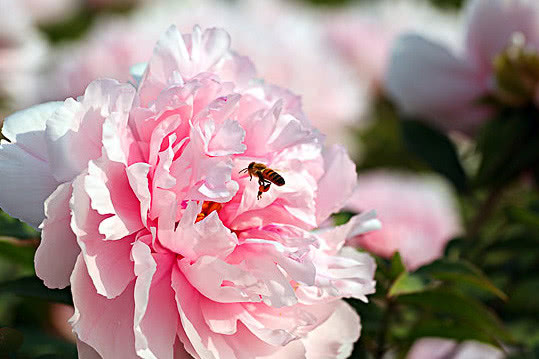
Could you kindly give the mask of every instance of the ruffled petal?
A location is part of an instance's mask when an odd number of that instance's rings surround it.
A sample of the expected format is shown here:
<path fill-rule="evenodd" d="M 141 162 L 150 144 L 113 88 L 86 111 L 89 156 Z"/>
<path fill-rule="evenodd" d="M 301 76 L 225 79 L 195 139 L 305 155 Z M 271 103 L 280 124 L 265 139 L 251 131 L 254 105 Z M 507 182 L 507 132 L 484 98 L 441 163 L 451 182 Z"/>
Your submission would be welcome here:
<path fill-rule="evenodd" d="M 306 359 L 342 359 L 347 358 L 351 355 L 354 344 L 359 338 L 361 328 L 360 319 L 356 312 L 348 304 L 343 301 L 338 301 L 335 309 L 332 315 L 324 323 L 313 330 L 302 341 L 306 349 Z"/>
<path fill-rule="evenodd" d="M 323 176 L 318 182 L 318 187 L 316 201 L 316 215 L 318 224 L 322 223 L 328 216 L 342 208 L 348 200 L 354 190 L 357 181 L 357 177 L 354 163 L 350 159 L 346 151 L 342 146 L 335 145 L 323 152 L 325 172 Z"/>
<path fill-rule="evenodd" d="M 0 207 L 12 216 L 20 219 L 37 228 L 44 218 L 43 202 L 59 185 L 50 169 L 49 158 L 47 154 L 46 141 L 44 133 L 46 123 L 62 103 L 52 102 L 35 106 L 7 117 L 4 122 L 2 133 L 10 142 L 3 140 L 0 143 L 0 186 L 2 190 L 0 194 Z"/>
<path fill-rule="evenodd" d="M 98 294 L 89 275 L 81 255 L 78 259 L 71 277 L 71 286 L 76 314 L 70 320 L 74 331 L 79 339 L 94 349 L 102 358 L 133 358 L 137 357 L 135 350 L 135 341 L 133 329 L 134 303 L 134 281 L 130 283 L 122 294 L 113 299 L 108 299 Z"/>
<path fill-rule="evenodd" d="M 134 328 L 136 352 L 141 358 L 150 359 L 173 358 L 173 348 L 176 337 L 178 319 L 174 292 L 171 287 L 170 283 L 172 264 L 175 260 L 175 256 L 168 254 L 161 255 L 157 254 L 152 255 L 150 248 L 145 244 L 139 241 L 133 245 L 132 256 L 135 263 L 135 273 L 137 277 L 134 290 L 135 306 Z"/>
<path fill-rule="evenodd" d="M 56 179 L 62 182 L 71 180 L 80 173 L 86 169 L 89 160 L 96 159 L 102 155 L 103 135 L 103 124 L 107 118 L 117 123 L 117 128 L 127 130 L 127 117 L 136 91 L 130 84 L 121 84 L 115 80 L 103 79 L 94 81 L 89 85 L 80 101 L 76 101 L 70 98 L 66 100 L 63 106 L 57 110 L 47 123 L 46 135 L 52 171 Z M 112 140 L 106 136 L 105 141 L 111 145 Z"/>
<path fill-rule="evenodd" d="M 69 202 L 72 194 L 71 183 L 65 183 L 58 187 L 45 202 L 45 213 L 46 217 L 42 225 L 42 235 L 41 242 L 36 252 L 34 262 L 35 260 L 36 275 L 43 280 L 45 285 L 50 288 L 63 288 L 69 285 L 71 274 L 80 251 L 75 235 L 70 227 L 71 218 L 70 213 Z"/>
<path fill-rule="evenodd" d="M 89 274 L 98 293 L 111 299 L 122 293 L 134 277 L 133 264 L 130 258 L 131 247 L 135 238 L 135 234 L 120 240 L 109 241 L 99 231 L 99 226 L 104 217 L 90 207 L 90 199 L 84 188 L 85 174 L 81 174 L 73 183 L 73 194 L 70 204 L 72 214 L 71 227 L 76 236 Z"/>

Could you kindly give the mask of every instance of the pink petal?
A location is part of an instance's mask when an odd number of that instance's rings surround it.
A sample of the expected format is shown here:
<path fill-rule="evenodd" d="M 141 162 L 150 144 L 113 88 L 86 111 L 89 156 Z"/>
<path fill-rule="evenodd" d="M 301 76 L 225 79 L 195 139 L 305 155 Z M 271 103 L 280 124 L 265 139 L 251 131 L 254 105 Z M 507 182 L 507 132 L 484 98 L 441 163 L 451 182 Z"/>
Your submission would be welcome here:
<path fill-rule="evenodd" d="M 133 245 L 132 254 L 135 265 L 135 273 L 137 277 L 134 291 L 135 303 L 135 314 L 134 321 L 135 343 L 137 354 L 142 358 L 152 359 L 157 358 L 173 358 L 173 345 L 175 341 L 178 319 L 174 292 L 170 286 L 172 264 L 175 260 L 175 255 L 152 255 L 150 248 L 145 244 L 139 241 Z"/>
<path fill-rule="evenodd" d="M 354 344 L 359 338 L 361 327 L 358 314 L 348 304 L 343 301 L 338 301 L 336 308 L 331 316 L 322 324 L 308 334 L 302 341 L 306 349 L 306 359 L 346 358 L 350 356 L 352 352 Z"/>
<path fill-rule="evenodd" d="M 225 303 L 242 302 L 257 302 L 261 301 L 259 293 L 262 293 L 264 289 L 258 282 L 257 278 L 245 268 L 238 265 L 232 265 L 213 257 L 205 256 L 192 263 L 186 259 L 179 261 L 179 267 L 186 278 L 198 291 L 206 297 L 217 302 Z M 231 283 L 234 285 L 229 286 L 222 283 Z"/>
<path fill-rule="evenodd" d="M 114 80 L 103 79 L 92 82 L 86 90 L 84 96 L 79 102 L 72 99 L 67 99 L 62 107 L 58 109 L 47 123 L 46 133 L 48 144 L 49 155 L 54 175 L 57 180 L 62 182 L 71 180 L 86 168 L 89 160 L 96 159 L 102 155 L 102 149 L 103 133 L 102 128 L 106 118 L 115 116 L 119 127 L 125 127 L 130 106 L 133 100 L 135 90 L 130 84 L 121 84 Z"/>
<path fill-rule="evenodd" d="M 536 1 L 520 0 L 475 0 L 469 2 L 467 10 L 467 24 L 466 45 L 468 53 L 483 71 L 484 76 L 490 74 L 492 70 L 492 60 L 510 44 L 513 36 L 517 33 L 523 34 L 528 44 L 535 47 L 539 46 L 539 7 Z"/>
<path fill-rule="evenodd" d="M 351 218 L 346 224 L 339 226 L 321 230 L 317 232 L 325 241 L 323 249 L 329 253 L 336 254 L 344 245 L 346 241 L 360 235 L 373 231 L 379 230 L 382 226 L 380 222 L 376 217 L 376 213 L 372 211 L 362 213 Z"/>
<path fill-rule="evenodd" d="M 73 196 L 70 203 L 72 213 L 71 228 L 77 236 L 77 241 L 81 249 L 83 257 L 94 285 L 98 293 L 112 299 L 122 293 L 134 277 L 133 264 L 130 259 L 131 245 L 136 235 L 113 241 L 105 240 L 104 235 L 99 233 L 98 228 L 104 217 L 100 215 L 90 207 L 90 199 L 84 189 L 84 173 L 73 182 Z"/>
<path fill-rule="evenodd" d="M 150 194 L 148 175 L 150 170 L 150 166 L 148 164 L 139 162 L 134 164 L 130 166 L 126 170 L 130 186 L 135 194 L 140 203 L 140 213 L 143 226 L 146 225 L 151 202 L 151 192 Z"/>
<path fill-rule="evenodd" d="M 50 168 L 44 133 L 46 122 L 61 105 L 58 101 L 44 104 L 35 106 L 7 117 L 4 122 L 2 133 L 10 142 L 2 140 L 0 144 L 0 186 L 2 190 L 0 194 L 0 207 L 12 216 L 20 219 L 37 228 L 44 218 L 43 201 L 56 189 L 59 184 L 55 179 Z"/>
<path fill-rule="evenodd" d="M 71 216 L 70 214 L 69 201 L 72 194 L 71 183 L 64 183 L 57 188 L 45 202 L 45 213 L 46 217 L 42 225 L 42 235 L 41 242 L 36 252 L 34 262 L 35 260 L 36 275 L 43 280 L 45 285 L 50 288 L 63 288 L 69 285 L 71 274 L 80 251 L 76 238 L 70 227 Z"/>
<path fill-rule="evenodd" d="M 135 232 L 144 227 L 141 221 L 140 208 L 140 204 L 136 196 L 130 186 L 125 164 L 108 160 L 105 156 L 96 161 L 90 161 L 88 164 L 88 174 L 85 178 L 84 187 L 91 201 L 91 207 L 96 210 L 99 214 L 107 216 L 99 225 L 99 233 L 103 234 L 107 240 L 117 240 Z"/>
<path fill-rule="evenodd" d="M 461 130 L 468 133 L 474 131 L 485 117 L 485 112 L 474 103 L 486 92 L 486 84 L 477 72 L 476 68 L 462 60 L 458 59 L 446 49 L 421 37 L 413 35 L 399 37 L 394 46 L 387 77 L 387 87 L 390 94 L 397 103 L 407 114 L 421 116 L 439 126 L 445 129 Z"/>
<path fill-rule="evenodd" d="M 318 182 L 318 188 L 316 200 L 316 215 L 318 224 L 322 223 L 329 215 L 340 210 L 346 203 L 355 188 L 357 177 L 354 164 L 349 157 L 344 147 L 334 145 L 323 153 L 325 174 Z"/>
<path fill-rule="evenodd" d="M 201 205 L 197 205 L 195 201 L 190 201 L 176 229 L 172 231 L 173 226 L 175 226 L 175 218 L 171 217 L 168 221 L 162 217 L 160 219 L 160 230 L 158 233 L 160 239 L 160 243 L 174 252 L 179 253 L 188 258 L 194 260 L 202 256 L 212 256 L 223 259 L 227 257 L 234 249 L 238 243 L 237 236 L 229 229 L 223 225 L 216 211 L 211 213 L 201 221 L 195 223 L 198 214 L 201 210 Z M 166 230 L 170 230 L 169 234 L 162 235 L 161 229 Z"/>
<path fill-rule="evenodd" d="M 93 348 L 102 358 L 136 358 L 135 341 L 133 329 L 134 302 L 133 295 L 134 281 L 129 285 L 122 294 L 113 299 L 108 299 L 98 294 L 88 273 L 83 258 L 79 256 L 71 278 L 71 286 L 75 308 L 75 313 L 70 321 L 76 334 L 80 340 Z"/>

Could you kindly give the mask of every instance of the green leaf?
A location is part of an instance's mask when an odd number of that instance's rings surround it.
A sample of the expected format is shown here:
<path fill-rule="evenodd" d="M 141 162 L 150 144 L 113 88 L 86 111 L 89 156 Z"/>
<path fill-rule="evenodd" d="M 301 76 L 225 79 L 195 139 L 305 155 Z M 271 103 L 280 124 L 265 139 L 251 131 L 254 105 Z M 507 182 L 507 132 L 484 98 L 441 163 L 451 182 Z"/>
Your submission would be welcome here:
<path fill-rule="evenodd" d="M 444 317 L 448 317 L 461 325 L 467 325 L 480 332 L 482 336 L 487 336 L 494 341 L 504 341 L 510 343 L 514 341 L 512 337 L 509 333 L 502 325 L 501 321 L 486 307 L 480 302 L 472 298 L 456 292 L 447 289 L 439 288 L 416 293 L 402 295 L 396 298 L 398 303 L 418 306 L 421 311 L 430 311 L 434 314 Z"/>
<path fill-rule="evenodd" d="M 70 288 L 60 289 L 48 289 L 39 278 L 32 276 L 6 282 L 0 283 L 0 294 L 7 293 L 29 298 L 35 298 L 53 302 L 68 304 L 72 305 L 73 303 Z"/>
<path fill-rule="evenodd" d="M 391 280 L 396 280 L 401 274 L 406 272 L 406 270 L 399 252 L 395 252 L 391 259 L 390 264 L 390 271 L 389 275 Z"/>
<path fill-rule="evenodd" d="M 427 284 L 424 278 L 420 276 L 404 272 L 397 278 L 389 290 L 388 297 L 393 297 L 401 295 L 420 292 L 426 289 Z"/>
<path fill-rule="evenodd" d="M 0 355 L 4 355 L 15 352 L 22 346 L 24 339 L 22 333 L 14 329 L 8 328 L 0 328 Z"/>
<path fill-rule="evenodd" d="M 10 241 L 0 239 L 0 258 L 3 258 L 8 261 L 19 265 L 23 268 L 33 272 L 34 264 L 34 258 L 35 248 L 24 243 L 26 242 L 18 241 L 13 244 L 14 240 Z"/>
<path fill-rule="evenodd" d="M 348 211 L 340 211 L 342 212 L 334 213 L 332 216 L 333 221 L 335 226 L 346 224 L 356 213 Z"/>
<path fill-rule="evenodd" d="M 539 232 L 539 213 L 530 209 L 522 208 L 514 206 L 506 207 L 506 214 L 509 219 L 515 222 L 523 225 L 534 231 Z"/>
<path fill-rule="evenodd" d="M 476 267 L 470 263 L 463 260 L 458 261 L 452 261 L 441 259 L 422 267 L 415 272 L 416 275 L 421 275 L 429 277 L 433 279 L 460 284 L 463 283 L 467 284 L 495 295 L 503 300 L 507 300 L 507 295 L 499 289 Z"/>
<path fill-rule="evenodd" d="M 474 183 L 479 186 L 500 186 L 512 180 L 524 170 L 530 169 L 539 162 L 539 126 L 536 119 L 537 114 L 529 109 L 524 111 L 505 111 L 496 118 L 488 121 L 482 129 L 478 137 L 477 146 L 483 157 Z"/>
<path fill-rule="evenodd" d="M 444 176 L 461 192 L 468 192 L 468 180 L 461 164 L 454 145 L 449 138 L 437 130 L 427 125 L 421 121 L 409 119 L 403 119 L 401 122 L 401 130 L 405 145 L 408 150 L 422 160 L 433 170 Z"/>
<path fill-rule="evenodd" d="M 510 292 L 510 300 L 507 307 L 513 311 L 519 313 L 532 313 L 536 315 L 539 314 L 539 303 L 533 299 L 539 292 L 539 276 L 528 278 L 523 278 L 513 285 Z"/>
<path fill-rule="evenodd" d="M 472 340 L 488 343 L 494 345 L 499 346 L 499 343 L 491 337 L 473 327 L 470 326 L 463 322 L 448 320 L 444 320 L 442 321 L 437 319 L 435 320 L 423 321 L 418 323 L 409 333 L 408 340 L 412 342 L 423 337 L 435 337 L 451 339 L 459 341 Z"/>
<path fill-rule="evenodd" d="M 11 217 L 6 213 L 0 210 L 0 236 L 11 237 L 22 239 L 39 238 L 39 232 L 34 229 L 30 226 L 16 219 Z"/>

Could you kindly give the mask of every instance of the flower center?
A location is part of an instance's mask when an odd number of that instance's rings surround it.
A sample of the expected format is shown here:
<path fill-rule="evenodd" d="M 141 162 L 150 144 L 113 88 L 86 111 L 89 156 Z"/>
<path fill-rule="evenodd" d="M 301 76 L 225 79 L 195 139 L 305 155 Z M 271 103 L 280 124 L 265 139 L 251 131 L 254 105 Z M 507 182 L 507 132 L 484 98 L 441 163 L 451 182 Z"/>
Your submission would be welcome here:
<path fill-rule="evenodd" d="M 200 221 L 210 214 L 211 212 L 216 211 L 218 212 L 222 208 L 222 204 L 220 203 L 215 202 L 211 201 L 205 201 L 202 206 L 202 210 L 201 211 L 197 216 L 195 223 Z"/>

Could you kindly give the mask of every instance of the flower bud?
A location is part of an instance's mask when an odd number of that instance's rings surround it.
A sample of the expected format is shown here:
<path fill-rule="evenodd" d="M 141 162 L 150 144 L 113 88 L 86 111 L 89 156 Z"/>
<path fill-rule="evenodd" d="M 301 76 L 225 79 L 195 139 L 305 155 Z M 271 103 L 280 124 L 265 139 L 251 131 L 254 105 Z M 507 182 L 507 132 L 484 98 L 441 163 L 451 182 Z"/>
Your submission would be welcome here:
<path fill-rule="evenodd" d="M 534 48 L 526 45 L 526 39 L 522 33 L 515 33 L 511 43 L 506 49 L 494 59 L 495 82 L 496 90 L 496 96 L 503 104 L 511 106 L 523 106 L 536 99 L 536 95 L 539 88 L 539 52 Z"/>

